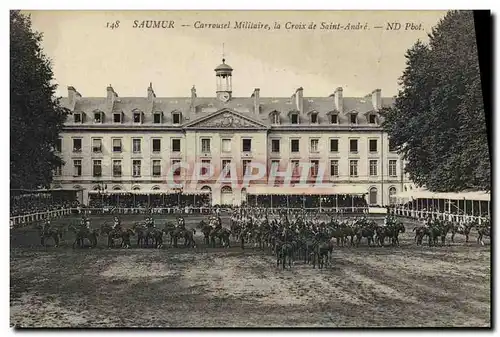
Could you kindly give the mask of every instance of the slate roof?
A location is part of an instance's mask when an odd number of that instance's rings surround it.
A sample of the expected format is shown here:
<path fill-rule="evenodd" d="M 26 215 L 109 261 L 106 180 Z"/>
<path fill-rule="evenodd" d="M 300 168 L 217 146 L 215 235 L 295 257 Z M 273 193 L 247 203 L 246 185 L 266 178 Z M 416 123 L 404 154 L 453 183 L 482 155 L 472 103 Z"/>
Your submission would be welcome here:
<path fill-rule="evenodd" d="M 111 105 L 107 105 L 107 97 L 82 97 L 77 99 L 73 111 L 83 112 L 88 116 L 92 116 L 93 111 L 97 109 L 105 113 L 104 124 L 112 123 L 111 112 L 124 112 L 123 125 L 133 125 L 133 112 L 136 108 L 144 113 L 143 125 L 153 124 L 153 112 L 163 112 L 163 125 L 172 124 L 172 111 L 178 111 L 182 112 L 182 125 L 191 122 L 223 108 L 228 108 L 268 125 L 272 124 L 268 114 L 275 110 L 280 112 L 280 119 L 281 125 L 292 125 L 288 115 L 289 111 L 298 109 L 292 97 L 260 97 L 260 113 L 254 113 L 254 97 L 235 97 L 225 104 L 214 97 L 195 97 L 195 109 L 191 107 L 193 100 L 189 97 L 155 97 L 150 100 L 146 97 L 117 97 L 110 110 Z M 309 125 L 309 112 L 315 109 L 318 113 L 319 124 L 329 124 L 329 118 L 327 114 L 335 109 L 334 97 L 303 97 L 303 112 L 300 116 L 301 127 Z M 355 110 L 358 114 L 358 125 L 368 125 L 368 118 L 365 114 L 374 110 L 371 97 L 360 98 L 354 97 L 343 97 L 343 109 L 344 113 L 339 115 L 339 124 L 349 124 L 348 113 Z M 383 97 L 382 102 L 383 107 L 392 105 L 395 98 Z M 70 109 L 68 98 L 62 98 L 61 103 Z M 73 125 L 73 118 L 68 118 L 67 125 Z M 92 118 L 86 118 L 85 124 L 92 123 Z"/>

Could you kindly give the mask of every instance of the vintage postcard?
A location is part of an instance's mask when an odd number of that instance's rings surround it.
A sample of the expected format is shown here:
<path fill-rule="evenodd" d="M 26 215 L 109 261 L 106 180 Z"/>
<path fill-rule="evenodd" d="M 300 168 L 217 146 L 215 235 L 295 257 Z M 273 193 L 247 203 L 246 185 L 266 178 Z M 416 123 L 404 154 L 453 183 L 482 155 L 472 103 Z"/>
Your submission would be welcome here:
<path fill-rule="evenodd" d="M 491 169 L 483 90 L 485 72 L 479 59 L 476 38 L 479 14 L 488 23 L 489 14 L 461 11 L 20 11 L 10 11 L 10 322 L 12 327 L 159 327 L 163 328 L 252 327 L 491 327 L 491 271 L 490 267 Z"/>

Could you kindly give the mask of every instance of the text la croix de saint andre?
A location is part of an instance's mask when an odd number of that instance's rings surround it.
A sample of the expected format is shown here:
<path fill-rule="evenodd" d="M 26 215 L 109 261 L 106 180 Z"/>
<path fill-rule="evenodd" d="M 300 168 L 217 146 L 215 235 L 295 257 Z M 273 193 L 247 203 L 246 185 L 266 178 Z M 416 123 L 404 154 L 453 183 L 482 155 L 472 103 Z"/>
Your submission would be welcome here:
<path fill-rule="evenodd" d="M 263 30 L 280 29 L 293 30 L 320 29 L 333 30 L 342 29 L 346 30 L 350 29 L 357 30 L 365 30 L 367 25 L 362 23 L 350 24 L 343 26 L 338 23 L 326 22 L 322 22 L 318 25 L 313 22 L 303 23 L 305 22 L 285 22 L 283 23 L 275 22 L 271 24 L 261 22 L 243 21 L 231 21 L 215 23 L 196 21 L 192 24 L 179 24 L 172 20 L 134 20 L 133 23 L 132 28 L 151 28 L 168 29 L 177 28 L 178 26 L 185 27 L 192 27 L 196 29 L 250 29 Z"/>

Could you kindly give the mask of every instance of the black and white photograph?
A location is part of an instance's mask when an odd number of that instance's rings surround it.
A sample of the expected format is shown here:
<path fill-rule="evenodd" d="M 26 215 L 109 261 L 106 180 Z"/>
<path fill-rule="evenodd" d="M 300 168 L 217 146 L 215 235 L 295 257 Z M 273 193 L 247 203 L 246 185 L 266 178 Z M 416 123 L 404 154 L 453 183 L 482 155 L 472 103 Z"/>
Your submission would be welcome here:
<path fill-rule="evenodd" d="M 11 10 L 10 15 L 10 140 L 10 241 L 10 328 L 38 328 L 492 328 L 492 320 L 492 129 L 490 96 L 491 56 L 478 42 L 490 39 L 478 27 L 489 23 L 491 13 L 468 10 L 189 10 Z"/>

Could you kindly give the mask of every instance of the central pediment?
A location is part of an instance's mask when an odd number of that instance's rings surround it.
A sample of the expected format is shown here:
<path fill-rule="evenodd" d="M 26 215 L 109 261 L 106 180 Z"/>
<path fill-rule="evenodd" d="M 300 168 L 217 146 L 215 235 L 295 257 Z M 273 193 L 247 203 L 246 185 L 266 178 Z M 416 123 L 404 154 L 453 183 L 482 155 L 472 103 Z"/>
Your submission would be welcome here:
<path fill-rule="evenodd" d="M 184 125 L 184 129 L 241 129 L 264 130 L 268 129 L 268 126 L 257 120 L 228 108 L 224 108 L 194 120 Z"/>

